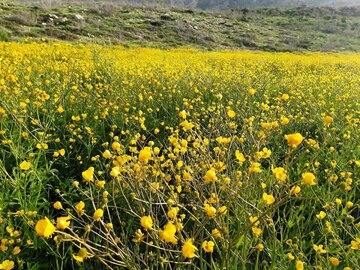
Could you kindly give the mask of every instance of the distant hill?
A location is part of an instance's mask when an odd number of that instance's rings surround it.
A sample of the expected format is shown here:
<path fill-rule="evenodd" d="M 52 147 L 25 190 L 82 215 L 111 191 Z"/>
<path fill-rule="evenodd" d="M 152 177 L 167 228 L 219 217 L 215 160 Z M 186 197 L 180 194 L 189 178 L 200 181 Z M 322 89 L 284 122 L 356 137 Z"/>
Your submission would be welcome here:
<path fill-rule="evenodd" d="M 167 4 L 173 6 L 184 6 L 203 9 L 226 9 L 243 8 L 266 7 L 276 7 L 307 6 L 326 6 L 333 7 L 356 6 L 360 6 L 360 0 L 22 0 L 21 2 L 37 2 L 45 4 L 55 2 L 66 2 L 70 3 L 79 2 L 95 3 L 104 2 L 110 2 L 124 4 Z"/>
<path fill-rule="evenodd" d="M 344 7 L 340 8 L 326 7 L 304 7 L 269 8 L 243 9 L 237 8 L 225 11 L 211 11 L 180 7 L 171 7 L 167 5 L 133 5 L 95 1 L 73 2 L 42 0 L 40 4 L 34 4 L 34 0 L 27 4 L 1 0 L 0 5 L 0 40 L 21 40 L 29 36 L 34 40 L 42 38 L 78 42 L 88 42 L 106 44 L 121 44 L 127 46 L 144 46 L 165 48 L 178 47 L 192 47 L 209 50 L 228 49 L 244 49 L 274 51 L 355 51 L 360 52 L 360 7 Z"/>

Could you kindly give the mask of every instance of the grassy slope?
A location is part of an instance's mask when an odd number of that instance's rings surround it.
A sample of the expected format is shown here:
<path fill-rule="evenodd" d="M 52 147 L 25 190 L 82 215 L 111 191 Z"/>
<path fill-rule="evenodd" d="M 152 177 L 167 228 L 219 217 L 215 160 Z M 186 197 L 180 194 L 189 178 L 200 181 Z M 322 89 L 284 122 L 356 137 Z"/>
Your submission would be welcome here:
<path fill-rule="evenodd" d="M 187 46 L 212 49 L 241 48 L 276 51 L 308 50 L 313 51 L 360 51 L 360 8 L 347 8 L 335 10 L 328 8 L 257 9 L 246 12 L 239 10 L 224 12 L 211 12 L 154 6 L 114 6 L 110 4 L 99 4 L 95 6 L 63 5 L 52 6 L 26 5 L 0 2 L 0 39 L 17 39 L 29 36 L 36 38 L 46 37 L 53 39 L 72 40 L 84 42 L 89 41 L 103 43 L 162 47 Z M 74 17 L 77 13 L 83 16 L 85 20 L 78 20 Z M 58 16 L 51 21 L 49 14 Z"/>

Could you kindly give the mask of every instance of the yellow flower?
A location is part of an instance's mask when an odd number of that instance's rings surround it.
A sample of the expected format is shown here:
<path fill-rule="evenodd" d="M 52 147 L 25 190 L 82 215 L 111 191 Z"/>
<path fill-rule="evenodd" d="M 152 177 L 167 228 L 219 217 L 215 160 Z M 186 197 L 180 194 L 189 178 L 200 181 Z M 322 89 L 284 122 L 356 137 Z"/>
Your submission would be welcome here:
<path fill-rule="evenodd" d="M 254 95 L 256 92 L 257 91 L 253 88 L 249 88 L 248 91 L 249 96 L 250 95 Z"/>
<path fill-rule="evenodd" d="M 233 110 L 229 109 L 227 112 L 228 117 L 233 118 L 237 115 L 236 114 Z"/>
<path fill-rule="evenodd" d="M 121 172 L 120 173 L 120 168 L 117 166 L 113 167 L 112 168 L 110 174 L 110 176 L 114 177 L 118 177 L 119 176 Z"/>
<path fill-rule="evenodd" d="M 353 205 L 353 202 L 350 201 L 346 202 L 346 206 L 345 204 L 346 208 L 350 208 L 353 207 L 354 203 Z"/>
<path fill-rule="evenodd" d="M 261 153 L 261 157 L 265 159 L 270 157 L 272 152 L 271 150 L 265 147 L 265 148 L 262 149 Z"/>
<path fill-rule="evenodd" d="M 146 163 L 148 163 L 148 162 L 151 157 L 151 148 L 149 147 L 144 147 L 144 149 L 142 149 L 139 153 L 138 157 L 139 161 Z"/>
<path fill-rule="evenodd" d="M 191 181 L 192 179 L 192 177 L 190 173 L 186 171 L 184 171 L 182 176 L 184 180 L 186 180 Z"/>
<path fill-rule="evenodd" d="M 61 202 L 58 201 L 54 203 L 53 206 L 56 210 L 61 210 L 62 209 L 62 205 Z"/>
<path fill-rule="evenodd" d="M 186 131 L 191 130 L 194 126 L 194 124 L 186 120 L 182 122 L 181 121 L 180 126 L 182 126 L 184 131 Z"/>
<path fill-rule="evenodd" d="M 94 212 L 93 217 L 94 221 L 100 221 L 100 220 L 103 216 L 104 213 L 102 209 L 98 209 Z"/>
<path fill-rule="evenodd" d="M 132 240 L 135 244 L 139 244 L 143 241 L 145 237 L 141 230 L 139 228 L 135 233 L 135 235 L 133 239 Z"/>
<path fill-rule="evenodd" d="M 205 177 L 203 177 L 206 183 L 213 183 L 217 181 L 217 177 L 216 174 L 215 169 L 211 168 L 213 169 L 208 170 L 204 176 Z"/>
<path fill-rule="evenodd" d="M 57 223 L 56 228 L 59 229 L 64 230 L 70 225 L 70 221 L 68 221 L 72 218 L 69 216 L 65 216 L 67 217 L 58 217 L 57 219 Z"/>
<path fill-rule="evenodd" d="M 274 173 L 275 178 L 281 182 L 282 182 L 286 181 L 287 177 L 287 175 L 285 169 L 282 167 L 277 167 L 273 169 L 272 168 L 273 175 Z"/>
<path fill-rule="evenodd" d="M 261 229 L 257 227 L 252 226 L 254 227 L 252 227 L 252 232 L 253 234 L 256 238 L 260 236 L 262 232 L 262 229 Z"/>
<path fill-rule="evenodd" d="M 147 230 L 147 229 L 151 229 L 153 225 L 153 221 L 150 215 L 146 216 L 141 217 L 140 222 L 142 227 Z"/>
<path fill-rule="evenodd" d="M 291 195 L 295 195 L 295 196 L 301 192 L 301 190 L 300 186 L 293 186 L 290 191 Z"/>
<path fill-rule="evenodd" d="M 202 247 L 204 251 L 208 253 L 212 253 L 213 252 L 215 243 L 212 241 L 205 241 L 202 243 Z"/>
<path fill-rule="evenodd" d="M 360 248 L 360 238 L 356 238 L 356 239 L 355 241 L 351 241 L 351 249 L 355 250 L 359 250 Z"/>
<path fill-rule="evenodd" d="M 322 254 L 326 253 L 326 251 L 323 247 L 323 245 L 319 245 L 313 244 L 313 248 L 316 253 L 318 254 Z"/>
<path fill-rule="evenodd" d="M 190 259 L 195 257 L 197 255 L 194 253 L 198 250 L 193 244 L 193 240 L 188 238 L 182 247 L 182 253 L 183 257 L 188 258 Z"/>
<path fill-rule="evenodd" d="M 109 150 L 105 150 L 102 154 L 102 156 L 106 159 L 110 159 L 112 156 L 111 152 Z"/>
<path fill-rule="evenodd" d="M 303 262 L 299 260 L 297 260 L 296 263 L 296 270 L 303 270 L 304 268 Z"/>
<path fill-rule="evenodd" d="M 0 269 L 3 270 L 10 270 L 14 268 L 15 266 L 14 261 L 8 260 L 4 260 L 0 265 Z"/>
<path fill-rule="evenodd" d="M 273 195 L 269 194 L 268 195 L 265 191 L 262 196 L 263 200 L 265 201 L 267 205 L 270 205 L 274 203 L 275 201 L 275 197 Z"/>
<path fill-rule="evenodd" d="M 242 153 L 238 150 L 235 151 L 235 156 L 241 166 L 243 163 L 243 161 L 244 163 L 246 159 L 245 158 L 243 154 L 244 153 Z"/>
<path fill-rule="evenodd" d="M 295 134 L 291 134 L 285 135 L 285 139 L 286 139 L 289 145 L 290 146 L 294 148 L 301 144 L 301 142 L 302 142 L 304 138 L 303 137 L 300 133 L 293 133 Z"/>
<path fill-rule="evenodd" d="M 12 255 L 16 256 L 17 255 L 21 252 L 21 250 L 19 246 L 15 246 L 12 252 Z"/>
<path fill-rule="evenodd" d="M 340 260 L 339 259 L 334 257 L 330 257 L 329 259 L 331 264 L 335 266 L 338 266 L 340 264 Z"/>
<path fill-rule="evenodd" d="M 206 203 L 205 203 L 204 207 L 205 213 L 206 211 L 207 216 L 211 217 L 215 217 L 216 216 L 216 212 L 217 212 L 215 208 L 212 206 Z"/>
<path fill-rule="evenodd" d="M 29 170 L 31 167 L 31 163 L 27 161 L 24 161 L 20 163 L 20 169 L 23 170 Z"/>
<path fill-rule="evenodd" d="M 280 120 L 281 120 L 281 124 L 283 125 L 287 125 L 289 123 L 289 119 L 287 118 L 288 117 L 282 116 Z"/>
<path fill-rule="evenodd" d="M 326 213 L 324 211 L 320 211 L 320 213 L 316 215 L 317 218 L 321 220 L 325 218 L 326 217 Z"/>
<path fill-rule="evenodd" d="M 94 180 L 94 167 L 89 167 L 87 170 L 82 172 L 82 176 L 85 182 L 93 182 Z"/>
<path fill-rule="evenodd" d="M 180 118 L 185 119 L 186 119 L 187 115 L 187 114 L 185 110 L 181 110 L 183 111 L 180 111 L 178 115 L 179 115 Z"/>
<path fill-rule="evenodd" d="M 289 95 L 285 93 L 281 96 L 282 101 L 283 100 L 288 100 L 289 99 Z"/>
<path fill-rule="evenodd" d="M 85 259 L 93 257 L 88 253 L 88 252 L 86 248 L 80 248 L 80 249 L 77 254 L 73 254 L 73 258 L 77 261 L 79 262 L 83 262 L 84 260 Z"/>
<path fill-rule="evenodd" d="M 251 173 L 253 172 L 257 173 L 261 173 L 262 172 L 261 167 L 260 169 L 261 164 L 257 162 L 253 162 L 253 164 L 252 162 L 249 168 L 249 172 Z"/>
<path fill-rule="evenodd" d="M 39 220 L 36 224 L 35 228 L 37 235 L 42 237 L 49 238 L 55 231 L 55 227 L 46 216 L 44 219 Z"/>
<path fill-rule="evenodd" d="M 260 223 L 259 218 L 255 216 L 251 216 L 250 215 L 249 220 L 253 226 L 258 226 Z"/>
<path fill-rule="evenodd" d="M 178 213 L 179 209 L 178 207 L 172 207 L 172 209 L 171 207 L 167 213 L 168 218 L 173 219 L 175 219 Z"/>
<path fill-rule="evenodd" d="M 213 236 L 219 238 L 221 237 L 221 233 L 218 229 L 214 228 L 216 229 L 213 229 L 211 233 L 212 235 Z"/>
<path fill-rule="evenodd" d="M 326 127 L 329 127 L 332 122 L 333 122 L 333 118 L 330 116 L 325 116 L 323 120 Z"/>
<path fill-rule="evenodd" d="M 83 210 L 85 206 L 85 203 L 83 201 L 79 201 L 81 202 L 78 202 L 75 206 L 76 211 L 81 215 L 84 214 L 84 210 Z"/>
<path fill-rule="evenodd" d="M 309 172 L 306 172 L 302 174 L 302 182 L 303 184 L 312 186 L 316 185 L 315 179 L 316 179 L 315 175 L 313 173 Z"/>
<path fill-rule="evenodd" d="M 219 213 L 222 214 L 226 215 L 228 212 L 228 210 L 226 206 L 221 206 L 219 209 Z"/>
<path fill-rule="evenodd" d="M 176 231 L 176 227 L 172 222 L 168 222 L 164 227 L 164 229 L 159 231 L 159 239 L 164 241 L 167 242 L 175 244 L 177 243 L 177 240 L 175 236 Z"/>
<path fill-rule="evenodd" d="M 292 253 L 288 253 L 286 254 L 287 256 L 290 261 L 294 260 L 295 258 Z"/>
<path fill-rule="evenodd" d="M 61 106 L 60 105 L 57 109 L 57 112 L 62 113 L 64 112 L 64 108 Z"/>
<path fill-rule="evenodd" d="M 263 251 L 264 247 L 265 246 L 261 243 L 260 243 L 256 245 L 256 247 L 259 251 Z"/>

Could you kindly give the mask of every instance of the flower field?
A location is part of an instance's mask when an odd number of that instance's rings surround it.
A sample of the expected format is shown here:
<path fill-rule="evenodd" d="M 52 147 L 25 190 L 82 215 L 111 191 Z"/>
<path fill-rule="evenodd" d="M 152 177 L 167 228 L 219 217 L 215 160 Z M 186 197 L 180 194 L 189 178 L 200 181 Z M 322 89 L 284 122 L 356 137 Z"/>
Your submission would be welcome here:
<path fill-rule="evenodd" d="M 156 49 L 111 47 L 44 42 L 40 43 L 0 43 L 0 269 L 325 269 L 360 270 L 360 195 L 359 183 L 360 161 L 359 131 L 360 77 L 360 55 L 313 53 L 300 54 L 247 52 L 243 51 L 205 52 L 189 49 L 160 50 Z"/>

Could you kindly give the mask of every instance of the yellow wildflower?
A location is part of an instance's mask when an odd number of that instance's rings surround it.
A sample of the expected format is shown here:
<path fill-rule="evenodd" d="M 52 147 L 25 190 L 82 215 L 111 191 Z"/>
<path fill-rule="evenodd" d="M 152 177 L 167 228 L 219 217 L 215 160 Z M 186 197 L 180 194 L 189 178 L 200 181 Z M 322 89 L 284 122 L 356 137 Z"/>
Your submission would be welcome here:
<path fill-rule="evenodd" d="M 313 244 L 313 248 L 316 253 L 318 254 L 322 254 L 326 253 L 326 251 L 323 246 L 324 245 L 319 245 Z"/>
<path fill-rule="evenodd" d="M 144 147 L 144 149 L 142 149 L 139 153 L 138 157 L 139 161 L 143 162 L 144 163 L 148 163 L 149 159 L 150 161 L 151 155 L 151 148 L 149 147 Z"/>
<path fill-rule="evenodd" d="M 333 122 L 333 118 L 330 116 L 325 116 L 323 120 L 324 120 L 324 123 L 326 127 L 329 127 L 332 122 Z"/>
<path fill-rule="evenodd" d="M 146 216 L 141 217 L 140 222 L 142 227 L 147 230 L 152 228 L 153 224 L 153 221 L 150 215 Z"/>
<path fill-rule="evenodd" d="M 14 261 L 8 260 L 4 260 L 0 265 L 0 269 L 3 270 L 10 270 L 14 268 L 15 266 L 15 265 Z"/>
<path fill-rule="evenodd" d="M 57 223 L 56 228 L 61 230 L 65 230 L 70 224 L 70 221 L 68 221 L 72 218 L 69 216 L 65 216 L 67 217 L 58 217 L 57 219 Z"/>
<path fill-rule="evenodd" d="M 56 201 L 53 205 L 53 207 L 57 210 L 61 210 L 62 209 L 62 205 L 60 201 Z"/>
<path fill-rule="evenodd" d="M 93 257 L 91 256 L 86 248 L 80 248 L 80 249 L 77 254 L 73 254 L 73 258 L 77 261 L 79 262 L 83 262 L 84 260 L 85 259 Z"/>
<path fill-rule="evenodd" d="M 213 169 L 208 170 L 204 176 L 205 177 L 203 177 L 206 183 L 213 183 L 217 181 L 217 177 L 216 174 L 215 169 L 211 168 Z"/>
<path fill-rule="evenodd" d="M 94 221 L 100 221 L 100 220 L 103 216 L 104 213 L 102 209 L 98 209 L 94 212 L 93 217 Z"/>
<path fill-rule="evenodd" d="M 272 168 L 273 175 L 274 173 L 275 178 L 281 182 L 282 182 L 286 181 L 287 177 L 286 170 L 282 167 L 277 167 L 273 169 Z"/>
<path fill-rule="evenodd" d="M 335 266 L 338 266 L 340 263 L 341 262 L 338 258 L 334 257 L 330 257 L 329 259 L 331 264 Z"/>
<path fill-rule="evenodd" d="M 94 167 L 89 167 L 88 169 L 82 172 L 82 176 L 85 182 L 93 182 L 94 180 Z"/>
<path fill-rule="evenodd" d="M 306 185 L 312 186 L 316 185 L 315 179 L 316 179 L 315 175 L 313 173 L 309 172 L 306 172 L 302 174 L 302 183 Z"/>
<path fill-rule="evenodd" d="M 37 235 L 42 237 L 49 238 L 55 231 L 55 227 L 46 216 L 44 219 L 39 220 L 36 224 L 35 228 Z"/>
<path fill-rule="evenodd" d="M 320 213 L 316 215 L 317 218 L 321 220 L 325 218 L 326 217 L 326 213 L 324 211 L 320 211 Z"/>
<path fill-rule="evenodd" d="M 257 173 L 261 173 L 262 171 L 261 167 L 260 169 L 261 164 L 257 162 L 253 162 L 253 164 L 252 162 L 249 168 L 249 172 L 252 173 L 252 172 Z"/>
<path fill-rule="evenodd" d="M 290 146 L 294 148 L 301 144 L 301 142 L 302 142 L 304 138 L 303 137 L 300 133 L 292 133 L 294 134 L 289 134 L 285 135 L 285 139 L 286 139 L 289 145 Z"/>
<path fill-rule="evenodd" d="M 304 265 L 302 261 L 298 260 L 296 262 L 296 270 L 303 270 L 304 269 Z"/>
<path fill-rule="evenodd" d="M 198 249 L 193 244 L 193 240 L 188 238 L 182 247 L 182 253 L 183 257 L 188 258 L 190 259 L 195 257 L 196 255 L 195 253 Z"/>
<path fill-rule="evenodd" d="M 83 201 L 79 201 L 81 202 L 78 202 L 75 206 L 76 211 L 81 215 L 84 214 L 84 210 L 83 210 L 85 206 L 85 203 Z"/>
<path fill-rule="evenodd" d="M 213 252 L 215 243 L 212 241 L 205 241 L 202 243 L 202 247 L 204 251 L 208 253 L 212 253 Z"/>
<path fill-rule="evenodd" d="M 236 114 L 233 110 L 229 109 L 227 112 L 228 117 L 233 118 L 237 115 Z"/>
<path fill-rule="evenodd" d="M 23 170 L 29 170 L 31 167 L 31 163 L 27 161 L 24 161 L 20 163 L 20 169 Z"/>
<path fill-rule="evenodd" d="M 159 239 L 164 241 L 167 242 L 175 244 L 177 243 L 177 240 L 175 236 L 176 231 L 176 227 L 172 222 L 168 222 L 164 227 L 164 229 L 159 231 Z"/>
<path fill-rule="evenodd" d="M 265 191 L 262 196 L 263 200 L 265 201 L 267 205 L 270 205 L 274 203 L 275 201 L 275 197 L 273 195 L 269 194 L 268 195 Z"/>
<path fill-rule="evenodd" d="M 205 203 L 204 207 L 205 213 L 206 211 L 207 216 L 211 217 L 215 217 L 216 216 L 216 212 L 217 212 L 215 208 L 212 206 L 206 203 Z"/>

